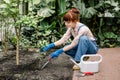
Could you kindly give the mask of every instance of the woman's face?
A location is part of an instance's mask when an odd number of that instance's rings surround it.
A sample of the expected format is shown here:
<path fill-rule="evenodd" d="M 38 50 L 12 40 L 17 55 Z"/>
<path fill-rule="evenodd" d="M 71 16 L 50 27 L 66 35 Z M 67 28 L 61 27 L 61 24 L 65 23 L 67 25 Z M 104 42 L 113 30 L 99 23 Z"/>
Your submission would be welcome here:
<path fill-rule="evenodd" d="M 67 28 L 75 28 L 76 24 L 76 22 L 69 21 L 65 21 L 65 24 Z"/>

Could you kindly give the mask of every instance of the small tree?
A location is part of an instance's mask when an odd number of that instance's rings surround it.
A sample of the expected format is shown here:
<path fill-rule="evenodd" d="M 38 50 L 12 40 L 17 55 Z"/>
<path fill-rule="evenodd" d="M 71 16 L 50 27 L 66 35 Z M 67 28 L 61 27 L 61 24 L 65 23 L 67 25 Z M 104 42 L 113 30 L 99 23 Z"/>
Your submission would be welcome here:
<path fill-rule="evenodd" d="M 21 13 L 20 15 L 20 5 L 21 5 L 23 1 L 29 1 L 27 0 L 2 0 L 1 3 L 0 9 L 2 10 L 1 14 L 5 16 L 10 18 L 10 20 L 13 20 L 13 23 L 10 23 L 14 26 L 15 30 L 16 42 L 16 64 L 19 65 L 19 42 L 21 29 L 22 27 L 20 23 L 19 25 L 18 19 L 19 21 L 22 15 Z"/>

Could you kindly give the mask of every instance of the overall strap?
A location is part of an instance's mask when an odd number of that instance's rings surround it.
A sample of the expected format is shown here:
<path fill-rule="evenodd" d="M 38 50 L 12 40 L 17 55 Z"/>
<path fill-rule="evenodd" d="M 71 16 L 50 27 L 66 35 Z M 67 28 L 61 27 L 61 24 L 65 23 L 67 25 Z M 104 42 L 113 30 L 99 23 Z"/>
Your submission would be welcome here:
<path fill-rule="evenodd" d="M 78 28 L 78 32 L 79 31 L 81 27 L 86 26 L 84 24 L 82 25 Z"/>

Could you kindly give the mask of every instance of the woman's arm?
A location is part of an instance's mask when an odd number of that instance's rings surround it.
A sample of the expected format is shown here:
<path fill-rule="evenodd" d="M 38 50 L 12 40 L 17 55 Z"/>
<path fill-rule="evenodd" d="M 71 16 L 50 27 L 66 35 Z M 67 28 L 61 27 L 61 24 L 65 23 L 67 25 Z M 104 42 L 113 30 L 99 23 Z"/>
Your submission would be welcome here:
<path fill-rule="evenodd" d="M 70 38 L 71 34 L 71 32 L 70 34 L 71 30 L 70 32 L 71 28 L 68 28 L 66 32 L 61 39 L 55 42 L 54 41 L 55 46 L 59 46 L 59 45 L 63 44 Z"/>
<path fill-rule="evenodd" d="M 64 47 L 63 50 L 66 51 L 70 50 L 71 49 L 78 44 L 78 43 L 80 36 L 85 35 L 87 33 L 87 29 L 85 28 L 81 28 L 78 33 L 78 34 L 74 39 L 70 45 Z"/>

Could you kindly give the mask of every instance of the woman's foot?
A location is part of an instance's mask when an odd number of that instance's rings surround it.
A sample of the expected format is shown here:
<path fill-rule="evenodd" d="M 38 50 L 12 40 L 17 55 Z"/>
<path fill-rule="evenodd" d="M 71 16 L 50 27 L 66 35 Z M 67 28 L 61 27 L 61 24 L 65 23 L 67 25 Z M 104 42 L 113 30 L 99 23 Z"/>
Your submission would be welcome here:
<path fill-rule="evenodd" d="M 73 68 L 73 70 L 80 70 L 80 67 L 76 65 L 74 65 Z"/>

